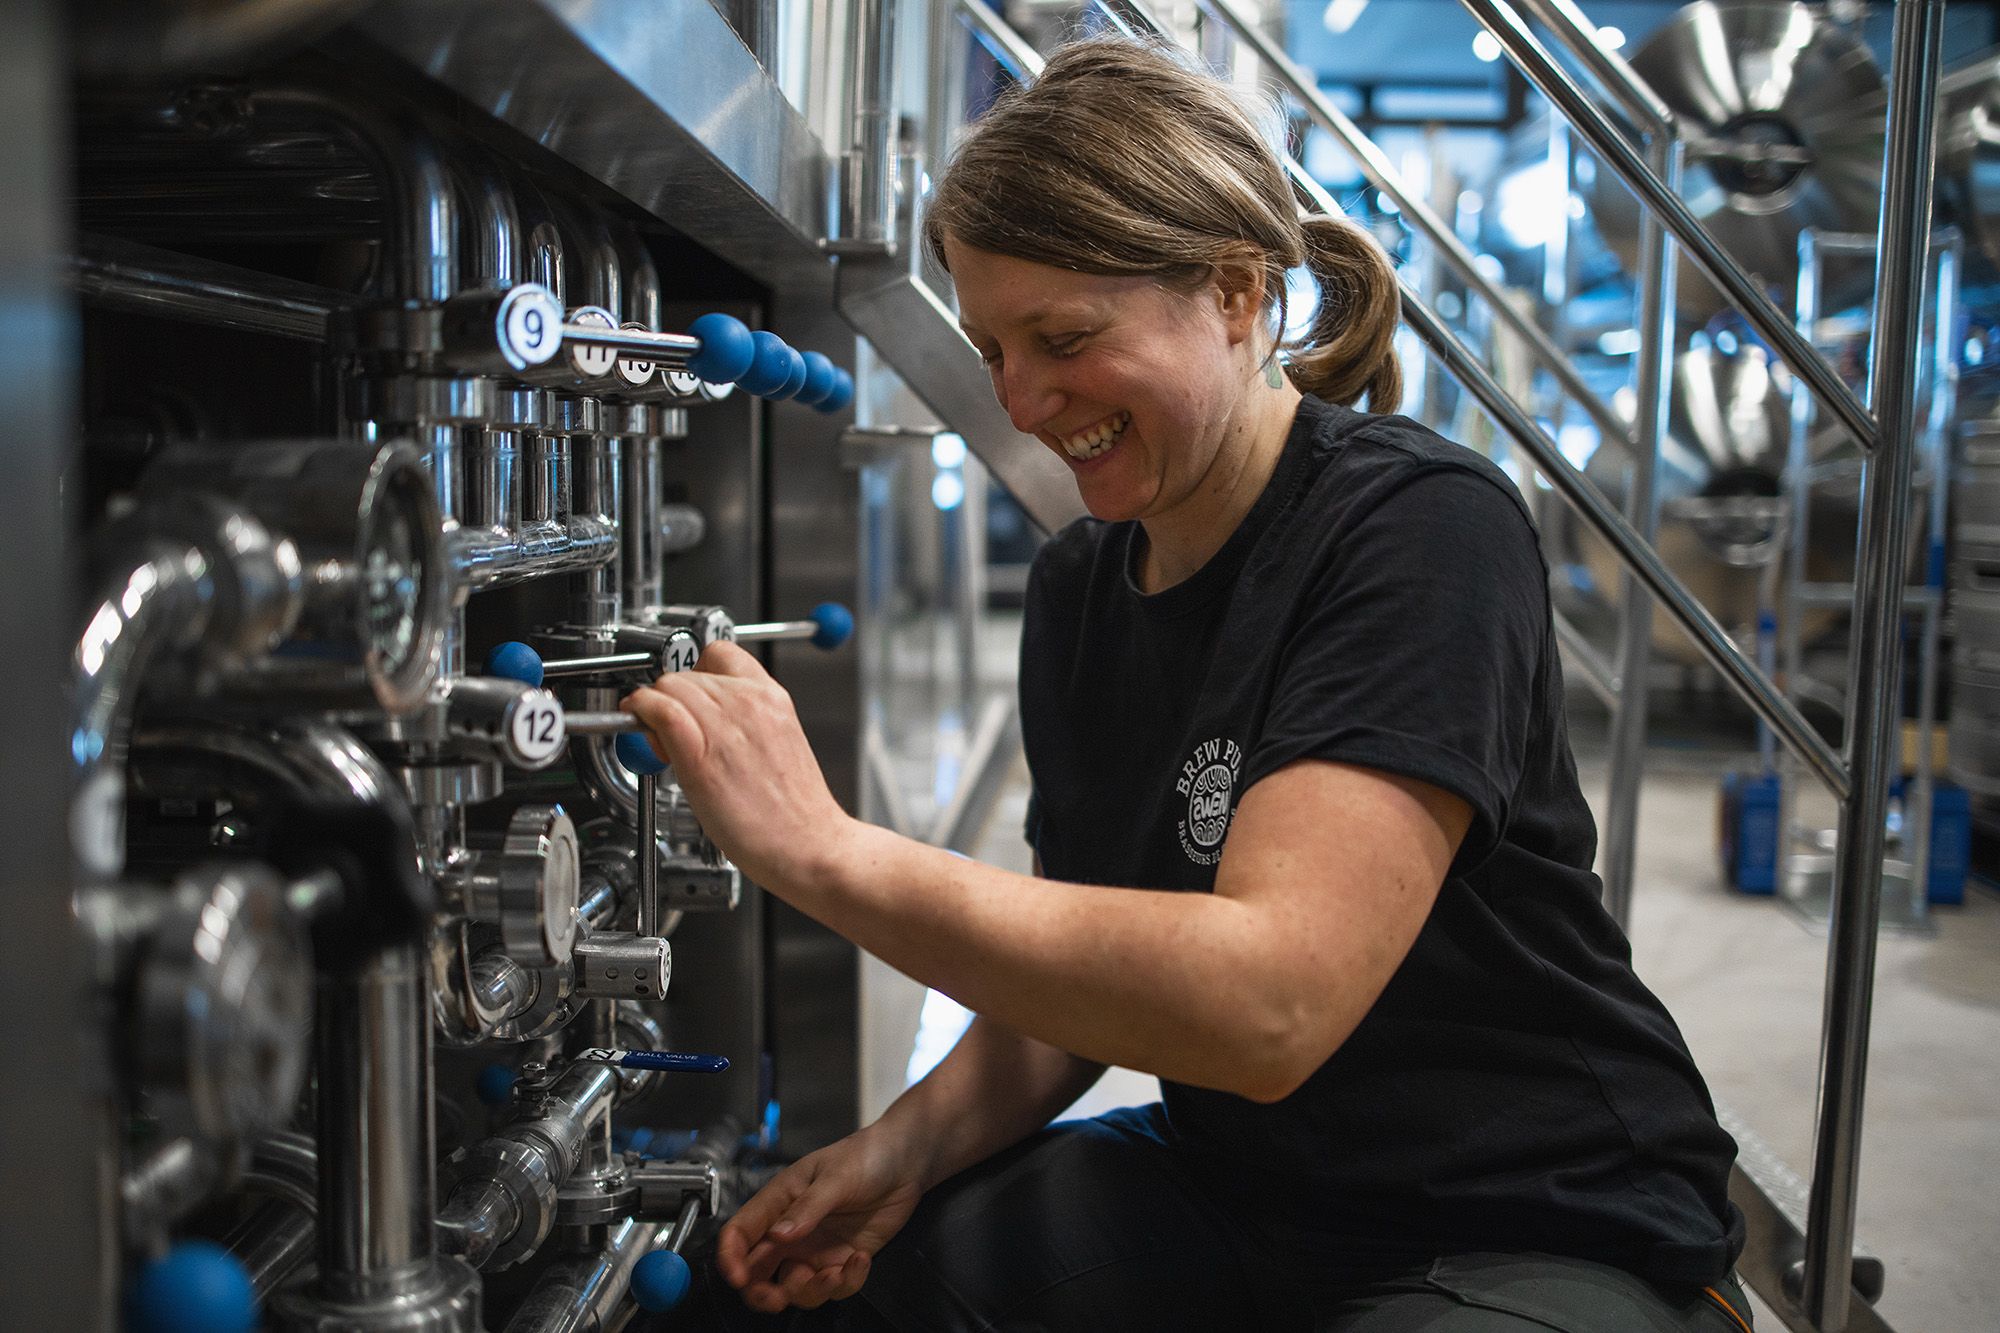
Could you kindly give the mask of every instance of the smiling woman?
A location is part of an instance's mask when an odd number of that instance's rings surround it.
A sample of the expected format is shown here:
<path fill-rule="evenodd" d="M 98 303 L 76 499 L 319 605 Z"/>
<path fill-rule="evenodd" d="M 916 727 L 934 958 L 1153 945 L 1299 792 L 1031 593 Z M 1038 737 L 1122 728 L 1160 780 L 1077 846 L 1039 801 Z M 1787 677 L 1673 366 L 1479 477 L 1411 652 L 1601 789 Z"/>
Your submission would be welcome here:
<path fill-rule="evenodd" d="M 1743 1233 L 1725 1190 L 1733 1149 L 1670 1017 L 1638 980 L 1590 868 L 1596 835 L 1576 782 L 1540 549 L 1522 498 L 1492 464 L 1404 419 L 1352 411 L 1396 405 L 1396 280 L 1379 248 L 1342 219 L 1298 217 L 1277 160 L 1232 92 L 1156 48 L 1095 40 L 1055 53 L 1036 85 L 1005 97 L 974 129 L 937 187 L 928 240 L 954 278 L 963 324 L 1012 420 L 1066 462 L 1091 513 L 1045 545 L 1028 579 L 1020 678 L 1033 877 L 975 864 L 850 819 L 831 799 L 782 689 L 731 643 L 631 698 L 715 842 L 767 889 L 978 1015 L 956 1047 L 874 1124 L 784 1170 L 721 1230 L 716 1265 L 742 1301 L 716 1296 L 702 1326 L 955 1329 L 1728 1330 L 1744 1303 L 1729 1274 Z M 1111 1063 L 1159 1076 L 1164 1103 L 1048 1126 Z M 1302 342 L 1279 347 L 1286 276 L 1303 263 L 1323 294 Z"/>

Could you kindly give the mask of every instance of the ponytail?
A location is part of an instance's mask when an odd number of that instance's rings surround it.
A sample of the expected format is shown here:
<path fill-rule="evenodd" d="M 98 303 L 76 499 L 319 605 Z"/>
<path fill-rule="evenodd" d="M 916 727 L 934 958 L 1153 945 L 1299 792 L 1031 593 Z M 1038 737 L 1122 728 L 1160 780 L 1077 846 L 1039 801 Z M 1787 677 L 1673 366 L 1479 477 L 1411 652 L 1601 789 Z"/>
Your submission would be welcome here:
<path fill-rule="evenodd" d="M 1337 216 L 1316 215 L 1300 219 L 1305 241 L 1305 265 L 1318 284 L 1320 294 L 1307 335 L 1288 351 L 1289 375 L 1301 391 L 1342 406 L 1354 406 L 1365 394 L 1371 411 L 1394 412 L 1402 397 L 1402 377 L 1392 341 L 1400 315 L 1400 295 L 1395 271 L 1382 247 L 1360 226 Z"/>

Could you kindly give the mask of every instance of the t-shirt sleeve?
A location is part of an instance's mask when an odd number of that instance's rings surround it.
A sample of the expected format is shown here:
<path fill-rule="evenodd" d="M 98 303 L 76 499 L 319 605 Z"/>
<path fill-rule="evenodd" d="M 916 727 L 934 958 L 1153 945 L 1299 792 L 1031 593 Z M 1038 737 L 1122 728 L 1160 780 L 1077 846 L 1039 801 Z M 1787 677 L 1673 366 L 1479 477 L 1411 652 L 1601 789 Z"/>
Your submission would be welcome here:
<path fill-rule="evenodd" d="M 1475 815 L 1456 863 L 1467 868 L 1486 859 L 1508 824 L 1510 798 L 1519 784 L 1546 637 L 1547 578 L 1532 528 L 1513 497 L 1469 468 L 1440 467 L 1420 472 L 1380 499 L 1346 531 L 1326 543 L 1279 662 L 1272 702 L 1259 741 L 1246 761 L 1243 789 L 1294 760 L 1314 758 L 1375 768 L 1435 785 L 1467 801 Z"/>

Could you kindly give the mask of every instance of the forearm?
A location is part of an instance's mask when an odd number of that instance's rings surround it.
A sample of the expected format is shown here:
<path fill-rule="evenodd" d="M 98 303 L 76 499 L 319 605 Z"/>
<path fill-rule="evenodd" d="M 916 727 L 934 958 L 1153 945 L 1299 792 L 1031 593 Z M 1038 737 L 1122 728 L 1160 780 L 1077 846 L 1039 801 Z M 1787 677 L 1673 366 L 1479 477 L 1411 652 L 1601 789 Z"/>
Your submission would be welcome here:
<path fill-rule="evenodd" d="M 944 1060 L 900 1097 L 882 1116 L 875 1128 L 893 1134 L 920 1154 L 924 1190 L 1034 1133 L 1094 1084 L 1105 1068 L 1018 1033 L 988 1018 L 978 1017 Z"/>
<path fill-rule="evenodd" d="M 971 863 L 869 826 L 857 826 L 837 857 L 797 882 L 768 886 L 808 913 L 905 972 L 1019 1032 L 1101 1064 L 1119 1064 L 1187 1083 L 1253 1092 L 1265 1078 L 1257 1063 L 1289 1041 L 1289 988 L 1272 965 L 1271 925 L 1241 903 L 1206 894 L 1165 893 L 1063 884 Z"/>

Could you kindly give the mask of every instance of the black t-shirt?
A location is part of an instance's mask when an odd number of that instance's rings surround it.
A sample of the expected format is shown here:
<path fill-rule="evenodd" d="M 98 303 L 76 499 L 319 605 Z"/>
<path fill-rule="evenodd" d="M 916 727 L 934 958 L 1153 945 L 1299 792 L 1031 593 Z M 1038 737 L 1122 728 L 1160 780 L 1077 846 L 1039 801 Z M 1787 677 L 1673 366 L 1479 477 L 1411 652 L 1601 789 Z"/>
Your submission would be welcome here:
<path fill-rule="evenodd" d="M 1475 1250 L 1544 1251 L 1608 1262 L 1662 1283 L 1708 1284 L 1724 1274 L 1742 1246 L 1742 1220 L 1725 1196 L 1733 1149 L 1671 1017 L 1631 971 L 1629 943 L 1601 905 L 1593 822 L 1574 773 L 1543 563 L 1528 515 L 1510 481 L 1486 460 L 1405 419 L 1367 416 L 1305 398 L 1268 488 L 1220 551 L 1188 580 L 1149 596 L 1137 590 L 1138 524 L 1079 520 L 1044 546 L 1031 571 L 1022 646 L 1021 715 L 1034 788 L 1027 833 L 1048 875 L 1061 881 L 1210 892 L 1235 803 L 1258 780 L 1299 758 L 1341 761 L 1419 779 L 1463 798 L 1475 817 L 1415 945 L 1361 1025 L 1295 1094 L 1274 1104 L 1167 1082 L 1169 1121 L 1207 1179 L 1262 1220 L 1281 1219 L 1334 1264 L 1394 1263 Z"/>

